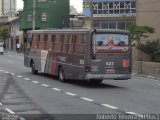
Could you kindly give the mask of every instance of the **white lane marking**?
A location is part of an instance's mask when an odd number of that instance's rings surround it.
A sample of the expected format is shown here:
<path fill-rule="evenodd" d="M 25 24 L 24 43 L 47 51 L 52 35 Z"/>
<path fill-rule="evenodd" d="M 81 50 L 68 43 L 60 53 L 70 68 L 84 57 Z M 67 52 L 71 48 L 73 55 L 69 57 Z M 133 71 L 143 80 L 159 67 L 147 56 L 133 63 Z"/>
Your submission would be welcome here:
<path fill-rule="evenodd" d="M 19 75 L 16 77 L 20 78 L 24 77 Z"/>
<path fill-rule="evenodd" d="M 6 71 L 4 72 L 7 74 L 10 72 Z"/>
<path fill-rule="evenodd" d="M 76 96 L 76 94 L 69 92 L 65 92 L 65 94 L 72 96 Z"/>
<path fill-rule="evenodd" d="M 45 87 L 49 87 L 49 85 L 45 84 L 41 84 L 41 86 Z"/>
<path fill-rule="evenodd" d="M 55 88 L 50 88 L 56 91 L 61 91 L 61 89 Z"/>
<path fill-rule="evenodd" d="M 148 76 L 146 77 L 154 79 L 155 77 L 152 76 Z"/>
<path fill-rule="evenodd" d="M 4 71 L 5 70 L 0 70 L 0 72 Z"/>
<path fill-rule="evenodd" d="M 125 112 L 128 114 L 135 115 L 139 115 L 137 113 L 131 112 Z"/>
<path fill-rule="evenodd" d="M 11 114 L 15 114 L 13 111 L 7 108 L 4 109 L 9 112 Z"/>
<path fill-rule="evenodd" d="M 2 105 L 2 103 L 0 103 L 1 107 Z"/>
<path fill-rule="evenodd" d="M 101 104 L 102 106 L 107 107 L 113 109 L 117 109 L 119 108 L 108 104 Z"/>
<path fill-rule="evenodd" d="M 23 78 L 28 81 L 32 79 L 27 78 Z"/>
<path fill-rule="evenodd" d="M 82 99 L 88 101 L 92 102 L 95 101 L 89 98 L 83 97 L 79 97 Z"/>
<path fill-rule="evenodd" d="M 40 82 L 34 81 L 31 82 L 38 84 Z"/>
<path fill-rule="evenodd" d="M 15 62 L 7 60 L 9 61 L 6 62 L 11 63 L 15 63 Z"/>
<path fill-rule="evenodd" d="M 5 96 L 4 98 L 8 99 L 12 98 L 10 96 Z"/>
<path fill-rule="evenodd" d="M 15 76 L 15 73 L 9 73 L 14 76 Z"/>

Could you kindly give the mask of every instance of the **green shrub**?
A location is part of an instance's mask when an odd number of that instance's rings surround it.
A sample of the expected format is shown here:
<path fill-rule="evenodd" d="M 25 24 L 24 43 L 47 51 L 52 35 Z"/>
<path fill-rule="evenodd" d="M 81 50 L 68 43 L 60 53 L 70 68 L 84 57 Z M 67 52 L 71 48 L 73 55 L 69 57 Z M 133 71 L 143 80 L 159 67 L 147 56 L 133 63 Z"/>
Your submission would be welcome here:
<path fill-rule="evenodd" d="M 150 55 L 152 61 L 155 61 L 155 56 L 159 54 L 160 54 L 160 40 L 155 40 L 157 41 L 149 41 L 144 44 L 141 44 L 137 46 L 138 49 L 145 53 Z"/>

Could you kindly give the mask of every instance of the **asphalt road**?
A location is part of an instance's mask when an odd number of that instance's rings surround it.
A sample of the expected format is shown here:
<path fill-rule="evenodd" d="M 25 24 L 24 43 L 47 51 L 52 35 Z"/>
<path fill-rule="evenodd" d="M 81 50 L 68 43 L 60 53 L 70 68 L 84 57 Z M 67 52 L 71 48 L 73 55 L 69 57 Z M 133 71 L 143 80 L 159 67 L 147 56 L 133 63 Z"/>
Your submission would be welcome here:
<path fill-rule="evenodd" d="M 0 113 L 7 114 L 7 113 L 20 116 L 22 119 L 31 120 L 48 120 L 93 120 L 100 119 L 100 114 L 108 114 L 106 119 L 111 118 L 116 116 L 109 116 L 110 115 L 134 115 L 136 116 L 153 113 L 157 115 L 160 113 L 160 81 L 152 79 L 135 76 L 133 76 L 131 80 L 125 81 L 120 81 L 106 80 L 100 85 L 91 84 L 85 81 L 70 81 L 67 83 L 62 83 L 55 77 L 41 73 L 37 75 L 32 75 L 29 68 L 24 67 L 23 62 L 23 55 L 11 52 L 0 56 Z"/>

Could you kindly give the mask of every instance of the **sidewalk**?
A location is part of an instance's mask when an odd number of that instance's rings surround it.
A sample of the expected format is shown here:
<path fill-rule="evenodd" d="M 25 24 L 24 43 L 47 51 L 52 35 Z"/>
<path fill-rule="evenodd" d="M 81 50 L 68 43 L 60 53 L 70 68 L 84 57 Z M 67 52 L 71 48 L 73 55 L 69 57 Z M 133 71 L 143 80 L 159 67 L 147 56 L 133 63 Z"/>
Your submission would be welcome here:
<path fill-rule="evenodd" d="M 7 53 L 15 55 L 15 54 L 24 55 L 24 53 L 23 52 L 17 53 L 17 51 L 11 50 L 13 51 L 9 50 L 5 50 L 4 53 Z"/>

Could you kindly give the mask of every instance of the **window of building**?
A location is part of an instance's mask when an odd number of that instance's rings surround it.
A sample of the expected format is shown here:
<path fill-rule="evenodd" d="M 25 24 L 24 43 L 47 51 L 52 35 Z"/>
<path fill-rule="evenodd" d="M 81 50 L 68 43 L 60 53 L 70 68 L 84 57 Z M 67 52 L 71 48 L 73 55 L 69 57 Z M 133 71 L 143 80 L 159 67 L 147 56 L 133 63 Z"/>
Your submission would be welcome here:
<path fill-rule="evenodd" d="M 117 21 L 117 29 L 122 29 L 122 30 L 126 29 L 125 26 L 125 21 Z"/>
<path fill-rule="evenodd" d="M 131 8 L 136 8 L 136 3 L 133 1 L 131 1 Z"/>
<path fill-rule="evenodd" d="M 93 23 L 94 28 L 101 28 L 101 22 L 98 20 L 94 20 Z"/>
<path fill-rule="evenodd" d="M 102 9 L 102 2 L 99 2 L 98 5 L 98 9 Z"/>
<path fill-rule="evenodd" d="M 46 2 L 46 0 L 38 0 L 38 2 Z"/>
<path fill-rule="evenodd" d="M 42 13 L 41 20 L 42 21 L 46 21 L 47 20 L 46 16 L 47 17 L 46 13 Z"/>
<path fill-rule="evenodd" d="M 131 1 L 127 0 L 129 1 L 125 0 L 127 1 L 117 1 L 101 2 L 93 2 L 93 14 L 123 14 L 128 13 L 126 14 L 136 13 L 136 1 Z"/>
<path fill-rule="evenodd" d="M 102 10 L 98 10 L 98 14 L 102 14 L 103 13 Z"/>
<path fill-rule="evenodd" d="M 108 10 L 109 6 L 108 2 L 103 2 L 102 9 L 104 10 Z"/>
<path fill-rule="evenodd" d="M 107 29 L 108 29 L 108 21 L 102 21 L 101 23 L 101 27 Z"/>
<path fill-rule="evenodd" d="M 32 21 L 32 15 L 30 14 L 28 14 L 27 19 L 27 21 Z"/>
<path fill-rule="evenodd" d="M 109 8 L 112 9 L 113 9 L 113 2 L 109 2 Z"/>
<path fill-rule="evenodd" d="M 109 21 L 109 29 L 116 29 L 116 21 Z"/>

